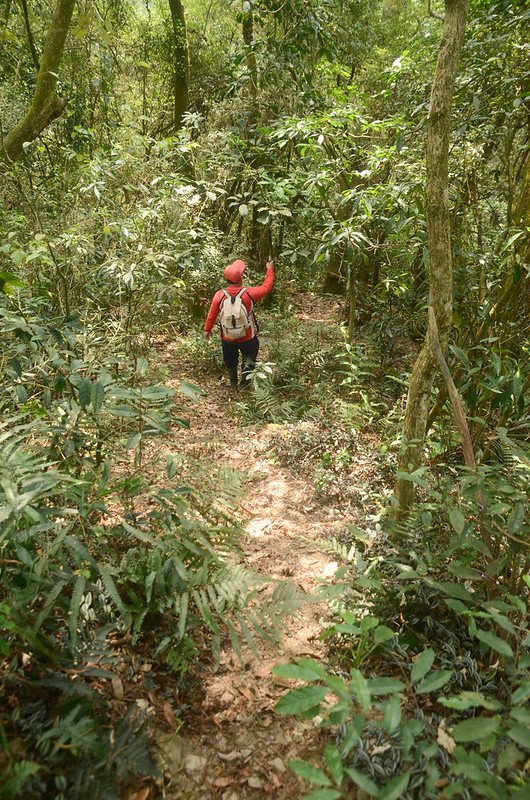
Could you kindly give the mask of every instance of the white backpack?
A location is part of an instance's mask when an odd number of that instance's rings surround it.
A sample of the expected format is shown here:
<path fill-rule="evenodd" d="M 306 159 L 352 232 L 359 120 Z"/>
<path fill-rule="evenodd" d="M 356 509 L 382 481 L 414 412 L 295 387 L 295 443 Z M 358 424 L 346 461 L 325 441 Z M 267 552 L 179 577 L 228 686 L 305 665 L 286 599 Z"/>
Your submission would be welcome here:
<path fill-rule="evenodd" d="M 225 290 L 223 290 L 224 299 L 222 301 L 219 318 L 224 338 L 231 340 L 235 340 L 243 338 L 247 333 L 251 325 L 253 302 L 251 297 L 251 310 L 249 313 L 242 301 L 242 296 L 247 288 L 242 288 L 234 298 Z"/>

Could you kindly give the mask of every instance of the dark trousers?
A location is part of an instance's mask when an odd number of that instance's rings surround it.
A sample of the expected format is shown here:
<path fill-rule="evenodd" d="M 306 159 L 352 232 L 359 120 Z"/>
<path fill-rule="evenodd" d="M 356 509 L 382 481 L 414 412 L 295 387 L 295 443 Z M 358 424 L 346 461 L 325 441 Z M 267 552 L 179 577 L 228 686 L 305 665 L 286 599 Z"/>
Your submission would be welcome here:
<path fill-rule="evenodd" d="M 256 335 L 248 341 L 236 342 L 222 340 L 223 359 L 227 368 L 237 368 L 239 361 L 239 353 L 242 353 L 243 369 L 243 373 L 251 371 L 255 364 L 259 350 L 259 341 Z"/>

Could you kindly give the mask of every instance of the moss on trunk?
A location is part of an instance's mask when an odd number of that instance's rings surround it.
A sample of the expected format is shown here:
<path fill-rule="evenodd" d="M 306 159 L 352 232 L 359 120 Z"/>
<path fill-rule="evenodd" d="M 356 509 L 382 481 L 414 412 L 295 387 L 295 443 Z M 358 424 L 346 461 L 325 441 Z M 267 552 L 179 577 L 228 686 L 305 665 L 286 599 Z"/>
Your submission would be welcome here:
<path fill-rule="evenodd" d="M 22 156 L 24 143 L 33 141 L 52 121 L 62 114 L 67 101 L 58 97 L 56 92 L 58 71 L 62 60 L 65 44 L 76 0 L 58 0 L 47 36 L 37 76 L 35 91 L 31 105 L 24 117 L 4 138 L 2 158 L 7 163 L 18 160 Z"/>
<path fill-rule="evenodd" d="M 434 310 L 442 349 L 446 346 L 452 318 L 452 267 L 448 183 L 449 144 L 451 127 L 451 110 L 459 59 L 464 39 L 468 0 L 446 0 L 444 26 L 431 93 L 426 152 L 426 195 L 427 241 L 429 253 L 429 278 L 430 304 Z M 404 421 L 402 449 L 399 461 L 399 470 L 405 473 L 415 471 L 421 464 L 426 432 L 431 390 L 436 364 L 428 331 L 412 372 Z M 400 508 L 406 509 L 414 502 L 415 486 L 410 480 L 400 477 L 396 483 L 396 494 Z"/>

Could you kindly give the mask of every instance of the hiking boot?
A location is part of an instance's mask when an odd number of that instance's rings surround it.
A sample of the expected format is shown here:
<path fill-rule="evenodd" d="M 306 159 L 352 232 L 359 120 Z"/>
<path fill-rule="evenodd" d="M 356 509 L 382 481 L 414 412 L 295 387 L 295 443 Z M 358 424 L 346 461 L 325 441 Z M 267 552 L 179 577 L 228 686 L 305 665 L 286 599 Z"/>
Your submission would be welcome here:
<path fill-rule="evenodd" d="M 240 388 L 247 389 L 251 389 L 251 377 L 255 366 L 255 362 L 251 360 L 243 360 L 241 380 L 240 383 Z"/>
<path fill-rule="evenodd" d="M 237 367 L 227 367 L 230 382 L 230 386 L 233 390 L 238 388 L 238 371 Z"/>

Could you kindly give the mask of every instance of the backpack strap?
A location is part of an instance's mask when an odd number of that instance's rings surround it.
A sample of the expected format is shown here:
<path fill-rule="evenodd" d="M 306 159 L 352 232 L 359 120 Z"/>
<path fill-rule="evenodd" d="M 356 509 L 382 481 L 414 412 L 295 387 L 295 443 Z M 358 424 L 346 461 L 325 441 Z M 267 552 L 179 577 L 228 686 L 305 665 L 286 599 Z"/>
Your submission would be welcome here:
<path fill-rule="evenodd" d="M 254 311 L 255 303 L 248 289 L 244 289 L 247 293 L 248 298 L 249 298 L 251 303 L 251 307 L 249 313 L 249 317 L 254 321 L 254 327 L 256 335 L 258 334 L 260 329 L 259 324 Z"/>
<path fill-rule="evenodd" d="M 242 291 L 242 292 L 246 292 L 248 297 L 250 300 L 251 304 L 250 313 L 252 313 L 255 303 L 248 289 L 244 288 Z"/>
<path fill-rule="evenodd" d="M 232 305 L 235 303 L 236 299 L 241 298 L 244 292 L 246 291 L 251 301 L 251 311 L 255 303 L 254 302 L 251 296 L 248 291 L 244 286 L 234 297 L 225 289 L 221 290 L 223 295 L 219 302 L 219 309 L 226 299 L 230 299 Z"/>

